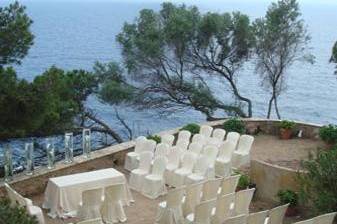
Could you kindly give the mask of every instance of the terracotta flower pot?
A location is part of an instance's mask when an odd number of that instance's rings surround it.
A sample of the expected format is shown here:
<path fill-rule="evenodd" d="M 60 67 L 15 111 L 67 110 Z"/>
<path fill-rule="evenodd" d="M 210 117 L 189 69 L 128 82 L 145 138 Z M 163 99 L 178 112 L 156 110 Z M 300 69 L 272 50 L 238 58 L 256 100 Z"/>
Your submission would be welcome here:
<path fill-rule="evenodd" d="M 296 207 L 292 206 L 291 206 L 287 208 L 285 215 L 287 217 L 293 217 L 298 215 L 298 209 Z"/>
<path fill-rule="evenodd" d="M 292 129 L 285 129 L 281 128 L 280 131 L 280 138 L 284 140 L 286 140 L 291 139 L 292 133 Z"/>

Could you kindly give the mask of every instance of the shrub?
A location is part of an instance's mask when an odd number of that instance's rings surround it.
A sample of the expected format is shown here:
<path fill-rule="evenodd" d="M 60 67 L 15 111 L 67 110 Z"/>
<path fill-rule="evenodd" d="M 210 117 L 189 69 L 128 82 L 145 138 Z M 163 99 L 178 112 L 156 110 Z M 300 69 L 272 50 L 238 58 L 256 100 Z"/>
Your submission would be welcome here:
<path fill-rule="evenodd" d="M 319 129 L 319 135 L 321 139 L 327 143 L 332 144 L 337 143 L 337 126 L 333 125 L 329 124 L 331 125 L 324 126 Z"/>
<path fill-rule="evenodd" d="M 5 220 L 5 222 L 3 223 L 10 224 L 38 224 L 38 223 L 35 217 L 33 217 L 29 216 L 24 208 L 15 207 L 11 207 L 9 201 L 6 199 L 0 199 L 0 223 L 2 223 L 1 220 Z"/>
<path fill-rule="evenodd" d="M 291 129 L 295 128 L 296 124 L 295 122 L 286 120 L 282 120 L 280 123 L 280 128 L 283 129 Z"/>
<path fill-rule="evenodd" d="M 199 133 L 200 131 L 200 127 L 199 125 L 194 123 L 189 123 L 191 124 L 188 124 L 181 128 L 180 130 L 186 130 L 192 133 L 193 135 Z"/>
<path fill-rule="evenodd" d="M 243 121 L 239 119 L 235 118 L 228 119 L 230 120 L 225 121 L 223 125 L 226 132 L 237 132 L 241 134 L 244 134 L 245 132 L 245 125 Z"/>
<path fill-rule="evenodd" d="M 150 135 L 146 137 L 148 138 L 146 139 L 153 140 L 158 144 L 161 143 L 161 137 L 157 135 Z"/>
<path fill-rule="evenodd" d="M 238 182 L 237 188 L 241 190 L 242 189 L 247 189 L 249 187 L 250 183 L 250 177 L 248 175 L 244 174 L 239 174 L 241 175 Z"/>
<path fill-rule="evenodd" d="M 298 203 L 298 194 L 295 192 L 291 190 L 280 190 L 277 195 L 282 205 L 283 204 L 291 204 L 288 206 L 292 207 L 296 206 Z"/>
<path fill-rule="evenodd" d="M 298 180 L 300 185 L 300 197 L 307 204 L 312 204 L 317 213 L 326 213 L 330 212 L 337 211 L 337 150 L 331 150 L 329 151 L 319 151 L 316 158 L 303 162 L 303 168 L 308 172 L 304 173 L 300 173 L 298 176 Z"/>

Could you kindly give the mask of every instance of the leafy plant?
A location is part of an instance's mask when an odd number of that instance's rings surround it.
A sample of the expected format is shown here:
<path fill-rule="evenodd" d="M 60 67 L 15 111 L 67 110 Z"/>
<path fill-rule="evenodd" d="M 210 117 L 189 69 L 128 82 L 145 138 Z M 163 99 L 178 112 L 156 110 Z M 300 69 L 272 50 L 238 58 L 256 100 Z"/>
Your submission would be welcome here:
<path fill-rule="evenodd" d="M 157 135 L 150 135 L 146 137 L 148 138 L 146 139 L 153 140 L 158 144 L 161 143 L 161 137 Z"/>
<path fill-rule="evenodd" d="M 292 208 L 298 204 L 298 194 L 295 192 L 291 190 L 287 189 L 288 190 L 280 190 L 277 195 L 282 205 L 283 204 L 287 204 L 289 203 Z"/>
<path fill-rule="evenodd" d="M 316 158 L 304 161 L 302 165 L 306 172 L 300 173 L 298 176 L 298 180 L 300 187 L 300 198 L 309 204 L 313 205 L 314 209 L 317 213 L 325 213 L 332 212 L 337 210 L 337 150 L 323 151 L 321 149 L 318 153 Z"/>
<path fill-rule="evenodd" d="M 296 124 L 295 122 L 286 120 L 282 120 L 280 123 L 280 128 L 283 129 L 290 129 L 288 130 L 295 128 Z"/>
<path fill-rule="evenodd" d="M 319 135 L 322 140 L 328 143 L 332 144 L 337 143 L 337 126 L 329 124 L 329 125 L 321 127 L 319 130 Z"/>
<path fill-rule="evenodd" d="M 196 134 L 200 132 L 200 127 L 199 125 L 194 123 L 189 123 L 191 124 L 188 124 L 181 128 L 180 130 L 186 130 L 192 133 L 192 134 Z"/>
<path fill-rule="evenodd" d="M 232 118 L 226 121 L 225 121 L 223 125 L 225 130 L 228 132 L 237 132 L 241 134 L 244 134 L 245 132 L 245 125 L 243 121 L 237 118 Z"/>
<path fill-rule="evenodd" d="M 238 182 L 237 188 L 240 189 L 247 189 L 249 187 L 250 183 L 250 178 L 249 176 L 245 174 L 241 174 L 241 175 Z"/>
<path fill-rule="evenodd" d="M 10 204 L 10 203 L 7 199 L 1 199 L 0 202 L 0 223 L 13 224 L 38 224 L 38 223 L 35 217 L 33 217 L 29 216 L 24 208 L 15 207 L 11 207 Z M 1 222 L 4 221 L 5 219 L 5 222 Z"/>

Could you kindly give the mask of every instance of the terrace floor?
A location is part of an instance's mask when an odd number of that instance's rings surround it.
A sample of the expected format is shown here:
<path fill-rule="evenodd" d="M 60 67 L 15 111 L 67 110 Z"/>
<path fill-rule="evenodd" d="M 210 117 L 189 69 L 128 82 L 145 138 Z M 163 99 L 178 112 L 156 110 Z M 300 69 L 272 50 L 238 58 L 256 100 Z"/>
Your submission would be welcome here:
<path fill-rule="evenodd" d="M 255 141 L 252 150 L 252 159 L 259 159 L 283 166 L 294 168 L 298 167 L 300 161 L 304 159 L 308 158 L 309 153 L 315 153 L 318 147 L 323 147 L 323 142 L 305 139 L 279 140 L 277 137 L 268 135 L 260 135 L 255 137 Z M 132 206 L 124 208 L 128 219 L 126 223 L 131 224 L 150 224 L 154 223 L 154 219 L 156 214 L 158 202 L 164 199 L 160 198 L 156 200 L 151 200 L 132 190 L 132 192 L 135 202 Z M 251 205 L 251 212 L 261 211 L 275 207 L 277 205 L 259 201 L 253 201 Z M 79 221 L 75 218 L 62 220 L 63 219 L 51 219 L 46 215 L 47 211 L 44 210 L 45 214 L 46 224 L 61 224 Z M 31 197 L 35 204 L 41 206 L 43 201 L 43 194 L 42 194 Z M 285 223 L 290 223 L 302 218 L 297 217 L 295 218 L 286 218 Z M 122 167 L 114 167 L 122 172 L 128 177 L 128 173 Z"/>

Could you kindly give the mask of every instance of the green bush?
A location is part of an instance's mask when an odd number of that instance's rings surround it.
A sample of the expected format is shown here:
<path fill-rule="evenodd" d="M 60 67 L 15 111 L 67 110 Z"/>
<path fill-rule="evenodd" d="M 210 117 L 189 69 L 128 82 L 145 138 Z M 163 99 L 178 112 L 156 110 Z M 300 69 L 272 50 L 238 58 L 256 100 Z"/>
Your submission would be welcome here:
<path fill-rule="evenodd" d="M 296 124 L 295 122 L 286 120 L 282 120 L 280 123 L 280 128 L 285 129 L 291 129 L 295 128 Z"/>
<path fill-rule="evenodd" d="M 311 159 L 302 163 L 303 168 L 308 172 L 304 173 L 300 173 L 298 176 L 298 179 L 301 191 L 300 192 L 300 198 L 307 204 L 312 204 L 315 210 L 318 214 L 332 212 L 337 211 L 337 150 L 330 150 L 328 151 L 319 151 L 316 158 Z"/>
<path fill-rule="evenodd" d="M 235 118 L 228 119 L 230 120 L 225 121 L 223 125 L 226 132 L 237 132 L 241 134 L 244 134 L 245 132 L 245 125 L 243 121 L 239 119 Z"/>
<path fill-rule="evenodd" d="M 319 135 L 322 140 L 330 144 L 332 144 L 337 143 L 337 126 L 335 125 L 330 125 L 332 124 L 325 126 L 324 126 L 319 129 Z"/>
<path fill-rule="evenodd" d="M 242 189 L 247 189 L 249 187 L 250 183 L 250 177 L 248 175 L 244 174 L 239 174 L 241 175 L 238 182 L 237 188 L 241 190 Z"/>
<path fill-rule="evenodd" d="M 146 139 L 153 140 L 158 144 L 161 143 L 161 137 L 157 135 L 150 135 L 146 137 L 148 138 Z"/>
<path fill-rule="evenodd" d="M 189 123 L 191 124 L 188 124 L 181 128 L 180 130 L 186 130 L 192 133 L 192 135 L 196 134 L 200 132 L 200 127 L 199 125 L 194 123 Z"/>
<path fill-rule="evenodd" d="M 9 201 L 6 199 L 0 199 L 0 223 L 13 224 L 38 224 L 38 223 L 35 217 L 33 217 L 29 216 L 24 208 L 15 207 L 11 207 Z"/>
<path fill-rule="evenodd" d="M 291 190 L 280 190 L 277 195 L 282 205 L 283 204 L 291 204 L 288 206 L 292 207 L 296 206 L 298 203 L 298 194 L 295 192 Z"/>

